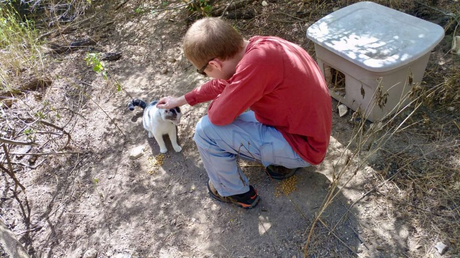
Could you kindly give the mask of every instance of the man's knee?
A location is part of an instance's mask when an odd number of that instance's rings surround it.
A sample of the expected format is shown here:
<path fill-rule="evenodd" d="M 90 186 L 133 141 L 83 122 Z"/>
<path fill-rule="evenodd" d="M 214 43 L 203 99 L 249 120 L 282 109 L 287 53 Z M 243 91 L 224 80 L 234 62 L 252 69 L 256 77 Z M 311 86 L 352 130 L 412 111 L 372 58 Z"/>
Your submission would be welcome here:
<path fill-rule="evenodd" d="M 206 138 L 206 132 L 210 130 L 208 129 L 213 126 L 214 126 L 210 121 L 208 116 L 206 115 L 207 116 L 203 116 L 198 122 L 195 128 L 195 131 L 194 140 L 197 141 L 197 137 L 201 139 Z"/>

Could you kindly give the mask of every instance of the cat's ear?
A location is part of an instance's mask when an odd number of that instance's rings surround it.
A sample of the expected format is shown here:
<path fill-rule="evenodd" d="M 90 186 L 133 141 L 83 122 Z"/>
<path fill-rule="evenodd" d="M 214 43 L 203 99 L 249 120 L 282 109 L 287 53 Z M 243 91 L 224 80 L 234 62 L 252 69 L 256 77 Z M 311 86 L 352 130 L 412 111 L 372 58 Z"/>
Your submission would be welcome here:
<path fill-rule="evenodd" d="M 127 108 L 131 111 L 135 110 L 134 109 L 134 105 L 132 101 L 129 103 L 128 104 Z"/>

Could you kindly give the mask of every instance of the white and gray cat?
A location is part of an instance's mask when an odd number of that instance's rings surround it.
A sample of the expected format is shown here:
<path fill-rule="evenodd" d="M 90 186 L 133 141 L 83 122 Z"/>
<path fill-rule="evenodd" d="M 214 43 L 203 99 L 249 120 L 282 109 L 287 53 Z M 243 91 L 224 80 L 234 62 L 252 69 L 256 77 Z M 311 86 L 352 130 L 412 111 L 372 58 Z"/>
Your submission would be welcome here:
<path fill-rule="evenodd" d="M 162 109 L 155 107 L 158 101 L 154 101 L 147 105 L 147 103 L 139 99 L 133 99 L 128 105 L 129 110 L 133 111 L 136 106 L 138 106 L 144 109 L 143 114 L 143 125 L 145 130 L 148 131 L 148 137 L 150 138 L 154 137 L 158 144 L 160 148 L 160 153 L 166 153 L 167 149 L 165 143 L 163 139 L 163 135 L 167 134 L 169 136 L 172 146 L 176 152 L 180 152 L 182 149 L 177 142 L 176 125 L 179 124 L 181 116 L 182 116 L 180 108 L 176 107 L 171 109 Z"/>

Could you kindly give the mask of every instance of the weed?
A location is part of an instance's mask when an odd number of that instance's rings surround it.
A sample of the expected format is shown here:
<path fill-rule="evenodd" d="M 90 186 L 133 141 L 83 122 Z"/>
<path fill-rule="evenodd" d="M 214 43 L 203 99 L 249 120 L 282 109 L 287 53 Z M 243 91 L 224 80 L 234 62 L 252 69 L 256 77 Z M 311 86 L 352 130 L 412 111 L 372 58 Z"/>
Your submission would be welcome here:
<path fill-rule="evenodd" d="M 100 73 L 103 75 L 104 79 L 108 80 L 108 77 L 106 72 L 104 69 L 105 65 L 104 64 L 100 59 L 100 57 L 98 53 L 87 53 L 85 60 L 87 64 L 87 66 L 92 66 L 93 71 L 99 74 Z"/>
<path fill-rule="evenodd" d="M 122 86 L 120 82 L 118 81 L 116 81 L 115 84 L 117 92 L 120 92 L 122 90 Z"/>
<path fill-rule="evenodd" d="M 40 69 L 44 66 L 41 58 L 40 43 L 37 39 L 38 37 L 38 32 L 34 27 L 34 22 L 26 19 L 25 22 L 13 7 L 9 4 L 0 5 L 0 66 L 2 67 L 0 74 L 1 83 L 0 88 L 3 91 L 10 92 L 14 92 L 13 83 L 12 84 L 13 78 L 19 76 L 23 71 L 30 70 L 28 72 L 38 74 Z"/>
<path fill-rule="evenodd" d="M 33 130 L 29 128 L 29 129 L 24 130 L 24 134 L 26 135 L 30 135 L 33 134 Z"/>
<path fill-rule="evenodd" d="M 105 68 L 105 65 L 103 61 L 102 62 L 98 53 L 87 53 L 85 60 L 87 64 L 87 66 L 92 66 L 93 72 L 94 70 L 97 74 L 101 73 L 108 84 L 112 84 L 116 87 L 116 91 L 121 93 L 122 89 L 129 97 L 131 95 L 130 94 L 124 90 L 121 84 L 118 80 L 110 79 L 108 74 Z"/>
<path fill-rule="evenodd" d="M 460 102 L 460 88 L 458 87 L 460 83 L 460 71 L 458 70 L 457 70 L 450 76 L 445 79 L 445 85 L 439 97 L 439 102 L 444 104 L 448 104 L 452 105 L 457 104 Z"/>

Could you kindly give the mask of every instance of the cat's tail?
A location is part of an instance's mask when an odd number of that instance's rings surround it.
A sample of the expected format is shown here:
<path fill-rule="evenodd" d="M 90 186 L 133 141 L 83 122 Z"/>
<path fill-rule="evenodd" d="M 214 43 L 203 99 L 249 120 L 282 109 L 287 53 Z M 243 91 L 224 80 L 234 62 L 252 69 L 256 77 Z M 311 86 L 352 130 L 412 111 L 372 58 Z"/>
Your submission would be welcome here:
<path fill-rule="evenodd" d="M 142 108 L 143 109 L 145 109 L 147 105 L 146 102 L 143 101 L 139 99 L 133 99 L 128 105 L 128 109 L 132 111 L 134 110 L 136 106 L 138 106 Z"/>

